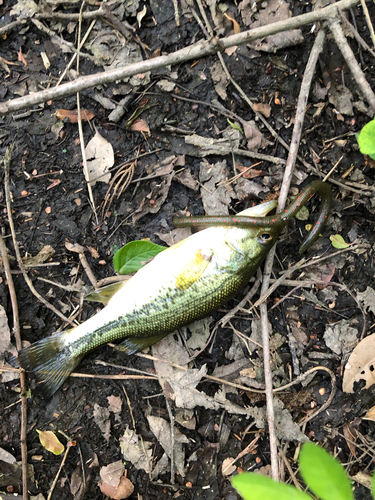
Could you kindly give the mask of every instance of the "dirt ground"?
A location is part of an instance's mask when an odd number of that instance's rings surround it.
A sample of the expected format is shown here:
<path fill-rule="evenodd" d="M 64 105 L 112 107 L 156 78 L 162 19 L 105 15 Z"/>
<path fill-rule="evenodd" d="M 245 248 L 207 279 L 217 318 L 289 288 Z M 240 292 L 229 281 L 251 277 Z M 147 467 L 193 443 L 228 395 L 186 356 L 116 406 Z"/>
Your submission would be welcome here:
<path fill-rule="evenodd" d="M 226 76 L 216 54 L 87 90 L 80 93 L 80 107 L 93 115 L 82 123 L 85 146 L 97 134 L 90 164 L 93 179 L 110 170 L 112 179 L 91 186 L 97 217 L 93 213 L 82 164 L 81 141 L 76 120 L 77 94 L 0 117 L 1 155 L 14 144 L 10 172 L 11 208 L 18 244 L 32 282 L 39 293 L 65 315 L 81 323 L 95 314 L 102 306 L 82 299 L 92 286 L 78 254 L 67 249 L 66 243 L 84 245 L 88 264 L 97 281 L 114 275 L 112 260 L 114 252 L 128 242 L 145 238 L 166 246 L 176 237 L 172 220 L 175 215 L 232 214 L 267 199 L 278 198 L 285 165 L 239 154 L 237 149 L 261 153 L 286 161 L 288 152 L 270 133 Z M 250 389 L 244 390 L 199 378 L 199 396 L 194 407 L 177 408 L 174 396 L 167 401 L 160 368 L 148 357 L 127 356 L 106 345 L 88 354 L 75 371 L 99 378 L 70 377 L 50 400 L 43 399 L 31 374 L 28 378 L 27 448 L 30 496 L 46 499 L 65 455 L 52 454 L 41 443 L 37 431 L 54 431 L 63 444 L 72 443 L 52 494 L 51 499 L 103 499 L 98 481 L 126 473 L 135 490 L 129 498 L 238 499 L 223 462 L 235 458 L 259 435 L 256 445 L 239 457 L 232 474 L 241 469 L 269 473 L 270 455 L 264 396 L 250 391 L 264 388 L 258 312 L 239 310 L 226 328 L 219 328 L 205 349 L 211 327 L 243 298 L 249 286 L 237 298 L 196 326 L 169 337 L 163 348 L 152 348 L 154 357 L 166 357 L 196 373 L 202 371 Z M 365 415 L 375 404 L 374 392 L 355 386 L 356 393 L 343 393 L 343 374 L 349 356 L 365 330 L 366 337 L 374 333 L 375 320 L 374 261 L 375 163 L 360 153 L 355 135 L 370 119 L 369 109 L 331 35 L 327 34 L 308 100 L 297 164 L 292 182 L 291 195 L 332 169 L 334 203 L 330 219 L 306 258 L 332 256 L 295 272 L 268 300 L 271 329 L 271 355 L 274 384 L 281 387 L 297 376 L 293 363 L 298 359 L 300 373 L 321 365 L 336 374 L 337 392 L 329 407 L 301 428 L 300 421 L 327 401 L 332 390 L 329 372 L 319 371 L 316 376 L 282 393 L 278 400 L 280 448 L 296 472 L 295 451 L 304 436 L 322 445 L 342 462 L 353 479 L 360 472 L 373 473 L 374 420 Z M 0 97 L 3 102 L 55 86 L 73 54 L 66 43 L 78 44 L 78 19 L 60 17 L 56 14 L 79 14 L 80 4 L 64 2 L 3 2 L 0 29 L 16 21 L 24 21 L 2 36 Z M 205 37 L 198 22 L 202 15 L 196 6 L 193 13 L 180 4 L 180 24 L 177 28 L 173 2 L 108 2 L 112 17 L 98 17 L 80 56 L 79 75 L 88 75 L 181 49 Z M 308 24 L 292 36 L 282 36 L 268 52 L 258 45 L 242 45 L 222 53 L 229 73 L 285 143 L 290 143 L 301 82 L 316 33 Z M 20 385 L 17 372 L 3 372 L 0 394 L 0 452 L 0 491 L 21 494 Z M 17 265 L 6 206 L 4 182 L 0 191 L 0 226 L 8 251 L 17 297 L 22 342 L 32 343 L 69 326 L 32 295 Z M 206 4 L 205 11 L 221 37 L 253 27 L 251 23 L 273 7 L 261 4 L 251 13 L 250 3 Z M 308 223 L 312 224 L 319 204 L 315 199 L 308 204 L 307 220 L 292 220 L 278 243 L 272 279 L 299 261 L 298 250 Z M 15 351 L 15 339 L 6 332 L 13 329 L 12 308 L 4 270 L 0 266 L 0 303 L 2 307 L 0 343 L 3 366 Z M 375 87 L 374 57 L 351 36 L 347 38 L 370 86 Z M 355 6 L 347 17 L 370 47 L 371 39 L 361 6 Z M 174 420 L 175 485 L 171 485 L 166 441 L 170 440 L 171 414 Z M 289 2 L 290 14 L 295 16 L 312 11 L 311 2 Z M 354 480 L 355 498 L 370 499 L 370 490 Z M 329 238 L 339 234 L 349 245 L 339 254 Z M 85 14 L 100 7 L 97 2 L 87 2 L 82 9 Z M 75 61 L 63 81 L 77 79 Z M 291 477 L 282 459 L 281 474 L 288 483 Z M 82 38 L 93 19 L 83 18 Z M 117 379 L 111 375 L 136 375 L 140 378 Z M 255 341 L 242 343 L 236 331 Z M 295 280 L 310 281 L 309 285 L 301 288 Z M 375 5 L 370 3 L 370 17 L 375 18 Z M 115 464 L 116 474 L 102 468 Z M 120 100 L 122 115 L 114 119 Z M 37 261 L 26 261 L 44 251 Z M 139 455 L 126 454 L 129 447 Z M 295 354 L 290 351 L 292 337 Z"/>

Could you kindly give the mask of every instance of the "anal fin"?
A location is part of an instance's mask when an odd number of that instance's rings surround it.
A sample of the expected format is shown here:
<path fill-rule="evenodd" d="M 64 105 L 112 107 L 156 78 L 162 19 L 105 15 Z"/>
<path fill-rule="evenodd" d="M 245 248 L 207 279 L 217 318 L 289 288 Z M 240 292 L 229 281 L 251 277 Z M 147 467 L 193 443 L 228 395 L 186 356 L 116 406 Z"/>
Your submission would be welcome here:
<path fill-rule="evenodd" d="M 162 339 L 168 334 L 165 333 L 149 337 L 128 337 L 122 342 L 116 346 L 116 349 L 125 352 L 130 355 L 143 350 L 151 346 Z"/>

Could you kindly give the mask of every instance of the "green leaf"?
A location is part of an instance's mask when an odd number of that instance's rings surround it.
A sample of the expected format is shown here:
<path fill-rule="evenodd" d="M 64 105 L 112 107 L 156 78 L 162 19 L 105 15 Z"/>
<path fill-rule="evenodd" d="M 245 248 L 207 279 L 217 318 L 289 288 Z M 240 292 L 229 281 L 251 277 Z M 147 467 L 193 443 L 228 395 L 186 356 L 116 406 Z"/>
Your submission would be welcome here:
<path fill-rule="evenodd" d="M 299 460 L 300 470 L 303 478 L 311 491 L 316 495 L 323 500 L 353 500 L 352 487 L 344 469 L 340 463 L 326 451 L 322 448 L 311 443 L 305 443 L 302 448 Z"/>
<path fill-rule="evenodd" d="M 361 153 L 368 155 L 375 160 L 375 119 L 365 125 L 362 129 L 357 138 Z"/>
<path fill-rule="evenodd" d="M 131 273 L 137 271 L 146 264 L 147 264 L 150 259 L 167 248 L 147 241 L 134 241 L 127 244 L 115 253 L 113 259 L 113 263 L 115 271 L 120 273 L 121 275 Z"/>
<path fill-rule="evenodd" d="M 289 485 L 288 485 L 274 481 L 270 478 L 260 474 L 243 472 L 232 479 L 232 484 L 243 497 L 246 500 L 311 500 L 311 497 L 307 494 Z"/>
<path fill-rule="evenodd" d="M 238 124 L 233 122 L 228 118 L 227 119 L 228 123 L 232 126 L 232 128 L 239 131 L 243 134 L 243 130 L 242 129 Z"/>
<path fill-rule="evenodd" d="M 371 482 L 371 490 L 372 496 L 375 500 L 375 473 L 372 477 Z"/>
<path fill-rule="evenodd" d="M 338 234 L 334 235 L 331 235 L 330 238 L 332 244 L 334 248 L 341 249 L 342 249 L 346 248 L 350 246 L 349 244 L 345 242 L 342 236 Z"/>

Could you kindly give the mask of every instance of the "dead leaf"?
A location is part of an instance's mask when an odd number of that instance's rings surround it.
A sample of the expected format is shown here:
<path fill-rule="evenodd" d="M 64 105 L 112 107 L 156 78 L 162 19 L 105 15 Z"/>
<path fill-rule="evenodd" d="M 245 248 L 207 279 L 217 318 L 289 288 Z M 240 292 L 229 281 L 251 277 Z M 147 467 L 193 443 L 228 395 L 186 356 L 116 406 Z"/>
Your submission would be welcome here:
<path fill-rule="evenodd" d="M 128 498 L 132 494 L 134 490 L 134 486 L 132 482 L 126 477 L 122 476 L 119 483 L 118 487 L 116 488 L 104 482 L 99 482 L 99 486 L 102 493 L 107 496 L 115 500 L 120 500 Z"/>
<path fill-rule="evenodd" d="M 8 319 L 4 308 L 0 303 L 0 367 L 7 367 L 12 368 L 9 364 L 4 361 L 4 353 L 8 352 L 15 356 L 17 355 L 17 351 L 15 347 L 11 343 L 11 335 L 10 330 L 8 324 Z M 0 375 L 2 382 L 5 383 L 19 378 L 18 372 L 10 371 L 3 371 Z"/>
<path fill-rule="evenodd" d="M 55 115 L 58 119 L 62 121 L 64 120 L 68 121 L 72 123 L 78 123 L 78 111 L 77 109 L 71 110 L 64 109 L 60 109 L 56 111 Z M 86 109 L 81 109 L 81 120 L 85 122 L 87 121 L 91 121 L 95 116 L 92 112 Z"/>
<path fill-rule="evenodd" d="M 104 438 L 108 441 L 109 441 L 110 433 L 110 413 L 108 409 L 100 406 L 96 403 L 95 402 L 94 407 L 93 416 L 96 424 L 97 424 L 101 431 Z"/>
<path fill-rule="evenodd" d="M 300 29 L 296 29 L 286 31 L 257 40 L 247 45 L 256 50 L 262 50 L 268 52 L 275 52 L 280 49 L 302 43 L 304 42 L 304 38 Z M 292 13 L 287 2 L 284 0 L 270 0 L 265 4 L 258 4 L 264 7 L 254 14 L 256 20 L 249 25 L 251 29 L 262 26 L 271 24 L 275 22 L 286 20 L 292 16 Z M 241 12 L 245 23 L 244 17 L 241 10 Z M 245 8 L 245 12 L 247 15 L 247 11 Z"/>
<path fill-rule="evenodd" d="M 118 414 L 121 412 L 122 408 L 122 401 L 121 397 L 117 397 L 117 396 L 112 395 L 107 397 L 108 402 L 109 404 L 109 408 L 108 406 L 109 411 L 115 413 L 113 414 Z"/>
<path fill-rule="evenodd" d="M 211 66 L 210 70 L 213 82 L 214 82 L 215 89 L 217 93 L 223 100 L 227 100 L 227 94 L 226 89 L 229 83 L 229 79 L 224 71 L 220 61 L 217 61 Z"/>
<path fill-rule="evenodd" d="M 364 292 L 358 292 L 357 295 L 358 300 L 363 303 L 365 310 L 370 310 L 374 315 L 375 313 L 375 290 L 368 286 Z"/>
<path fill-rule="evenodd" d="M 262 113 L 265 117 L 269 118 L 271 114 L 271 106 L 267 103 L 253 103 L 253 107 L 255 111 Z"/>
<path fill-rule="evenodd" d="M 152 455 L 152 444 L 148 442 L 142 441 L 140 437 L 133 431 L 127 427 L 125 431 L 123 436 L 119 438 L 121 452 L 125 460 L 129 461 L 133 464 L 135 468 L 140 469 L 144 469 L 146 473 L 151 473 Z"/>
<path fill-rule="evenodd" d="M 370 408 L 362 418 L 362 419 L 371 420 L 375 422 L 375 406 L 374 406 Z"/>
<path fill-rule="evenodd" d="M 183 171 L 177 174 L 176 173 L 175 180 L 176 180 L 187 187 L 194 190 L 194 191 L 198 191 L 199 187 L 199 183 L 198 182 L 193 176 L 190 170 L 191 169 L 184 169 Z"/>
<path fill-rule="evenodd" d="M 250 179 L 255 178 L 264 174 L 265 173 L 261 170 L 257 170 L 251 167 L 247 167 L 240 165 L 236 165 L 237 171 L 238 169 L 241 173 L 244 172 L 242 176 L 243 178 Z"/>
<path fill-rule="evenodd" d="M 247 148 L 251 151 L 257 151 L 262 148 L 264 148 L 267 144 L 267 142 L 263 135 L 256 124 L 254 120 L 250 120 L 250 121 L 242 123 L 243 128 L 245 136 L 247 140 Z"/>
<path fill-rule="evenodd" d="M 229 476 L 237 469 L 236 465 L 232 464 L 233 460 L 235 460 L 231 457 L 227 457 L 229 458 L 225 458 L 222 464 L 222 472 L 223 476 Z"/>
<path fill-rule="evenodd" d="M 171 431 L 171 427 L 169 422 L 162 418 L 149 415 L 147 418 L 151 430 L 165 451 L 168 457 L 171 458 L 172 454 Z M 174 432 L 175 443 L 174 444 L 173 453 L 176 466 L 179 473 L 183 478 L 185 475 L 185 466 L 184 468 L 185 455 L 182 444 L 188 444 L 190 440 L 175 427 Z"/>
<path fill-rule="evenodd" d="M 42 445 L 45 449 L 51 452 L 56 455 L 61 455 L 64 451 L 64 447 L 55 434 L 51 431 L 40 431 L 37 429 L 38 435 L 39 433 L 39 438 Z"/>
<path fill-rule="evenodd" d="M 55 254 L 55 250 L 49 245 L 45 245 L 36 256 L 23 259 L 23 260 L 25 267 L 31 267 L 45 262 L 49 259 Z"/>
<path fill-rule="evenodd" d="M 22 52 L 22 48 L 20 48 L 17 54 L 18 54 L 18 60 L 24 64 L 24 66 L 28 66 L 28 63 L 25 58 Z"/>
<path fill-rule="evenodd" d="M 16 459 L 13 455 L 2 448 L 0 448 L 0 460 L 4 462 L 9 464 L 13 464 L 16 463 Z"/>
<path fill-rule="evenodd" d="M 151 135 L 150 130 L 145 120 L 141 119 L 142 118 L 138 118 L 131 124 L 130 129 L 134 131 L 143 132 L 147 133 L 149 136 Z"/>
<path fill-rule="evenodd" d="M 342 356 L 345 360 L 350 354 L 357 343 L 358 330 L 350 326 L 351 325 L 350 321 L 344 319 L 337 322 L 334 326 L 326 325 L 326 329 L 323 337 L 327 346 L 336 354 Z"/>
<path fill-rule="evenodd" d="M 226 159 L 215 164 L 211 164 L 206 161 L 201 162 L 200 169 L 199 178 L 204 187 L 201 191 L 203 205 L 205 212 L 209 215 L 228 215 L 229 211 L 228 207 L 231 200 L 231 195 L 227 187 L 222 182 L 228 180 L 227 165 Z"/>
<path fill-rule="evenodd" d="M 87 245 L 87 249 L 88 249 L 90 253 L 92 258 L 98 259 L 100 257 L 98 252 L 94 247 L 88 246 Z"/>
<path fill-rule="evenodd" d="M 88 143 L 85 150 L 87 159 L 88 173 L 88 180 L 93 187 L 97 181 L 108 183 L 111 177 L 111 173 L 107 173 L 114 163 L 114 154 L 112 146 L 109 142 L 100 135 L 97 130 L 95 135 Z"/>
<path fill-rule="evenodd" d="M 375 383 L 375 334 L 372 334 L 361 341 L 354 349 L 345 367 L 343 379 L 343 392 L 350 393 L 354 392 L 353 386 L 355 382 L 365 381 L 365 390 Z"/>
<path fill-rule="evenodd" d="M 125 467 L 122 460 L 117 461 L 101 468 L 100 471 L 100 476 L 103 482 L 114 488 L 116 488 L 119 486 L 121 477 L 123 476 L 125 471 Z"/>
<path fill-rule="evenodd" d="M 241 29 L 240 26 L 236 20 L 228 15 L 229 14 L 224 13 L 224 16 L 231 21 L 232 21 L 233 25 L 234 33 L 237 34 L 241 33 Z"/>
<path fill-rule="evenodd" d="M 185 239 L 191 235 L 192 234 L 191 229 L 191 228 L 177 228 L 167 233 L 155 233 L 157 236 L 169 246 L 171 246 Z"/>
<path fill-rule="evenodd" d="M 343 434 L 345 438 L 346 442 L 347 445 L 351 452 L 354 457 L 357 457 L 357 451 L 355 443 L 356 443 L 357 437 L 357 430 L 355 427 L 348 423 L 344 423 L 343 430 Z"/>
<path fill-rule="evenodd" d="M 133 215 L 133 222 L 136 222 L 147 214 L 152 213 L 154 214 L 158 212 L 166 199 L 168 195 L 171 183 L 174 176 L 174 170 L 169 174 L 164 176 L 164 179 L 155 184 L 151 192 L 143 199 L 138 208 Z"/>

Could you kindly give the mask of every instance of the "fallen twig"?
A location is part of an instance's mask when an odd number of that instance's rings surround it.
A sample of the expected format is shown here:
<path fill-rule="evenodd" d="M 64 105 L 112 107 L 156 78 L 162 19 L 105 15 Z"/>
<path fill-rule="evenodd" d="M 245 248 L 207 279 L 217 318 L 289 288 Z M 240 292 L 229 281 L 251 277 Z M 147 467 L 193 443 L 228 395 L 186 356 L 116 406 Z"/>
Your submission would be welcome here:
<path fill-rule="evenodd" d="M 25 371 L 21 369 L 19 370 L 21 391 L 21 400 L 22 404 L 21 411 L 21 435 L 20 439 L 21 445 L 22 469 L 22 491 L 24 500 L 28 500 L 27 450 L 27 391 Z M 19 321 L 18 306 L 16 294 L 10 268 L 6 247 L 2 236 L 0 236 L 0 250 L 12 305 L 13 317 L 13 331 L 16 341 L 16 346 L 18 350 L 22 350 L 22 343 L 21 339 Z"/>
<path fill-rule="evenodd" d="M 184 61 L 201 58 L 233 46 L 247 43 L 251 41 L 284 31 L 325 20 L 337 14 L 337 10 L 346 10 L 357 4 L 360 0 L 342 0 L 322 9 L 264 26 L 226 37 L 220 40 L 215 38 L 186 47 L 166 56 L 162 56 L 143 61 L 112 70 L 80 78 L 72 82 L 67 83 L 60 86 L 38 92 L 16 99 L 0 103 L 0 114 L 6 114 L 33 106 L 40 103 L 75 94 L 87 89 L 126 78 L 137 74 L 155 70 L 171 65 L 179 64 Z"/>

